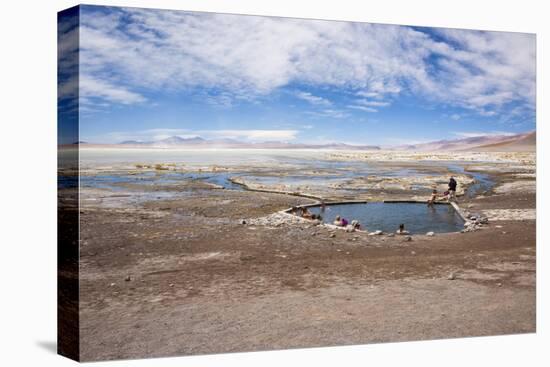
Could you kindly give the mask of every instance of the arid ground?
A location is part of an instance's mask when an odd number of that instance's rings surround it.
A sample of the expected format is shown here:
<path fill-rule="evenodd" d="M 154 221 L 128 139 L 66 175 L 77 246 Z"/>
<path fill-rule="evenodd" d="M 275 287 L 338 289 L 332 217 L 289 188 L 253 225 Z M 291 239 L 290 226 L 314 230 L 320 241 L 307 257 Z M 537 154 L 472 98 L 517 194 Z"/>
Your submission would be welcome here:
<path fill-rule="evenodd" d="M 535 332 L 536 322 L 535 291 L 536 242 L 534 165 L 517 160 L 504 164 L 472 163 L 471 169 L 488 173 L 495 184 L 489 191 L 458 198 L 461 209 L 486 215 L 490 222 L 474 232 L 437 234 L 433 237 L 415 233 L 409 242 L 406 236 L 370 235 L 365 232 L 347 232 L 299 220 L 275 220 L 272 214 L 295 205 L 314 203 L 315 199 L 279 193 L 224 189 L 202 180 L 194 179 L 163 185 L 121 185 L 121 190 L 85 187 L 81 189 L 80 288 L 81 360 L 92 360 L 198 354 L 373 343 Z M 387 189 L 382 185 L 372 189 L 378 199 L 406 196 L 407 187 Z M 146 200 L 133 201 L 133 193 L 146 195 Z M 413 156 L 402 165 L 415 165 Z M 156 194 L 175 191 L 175 196 Z"/>

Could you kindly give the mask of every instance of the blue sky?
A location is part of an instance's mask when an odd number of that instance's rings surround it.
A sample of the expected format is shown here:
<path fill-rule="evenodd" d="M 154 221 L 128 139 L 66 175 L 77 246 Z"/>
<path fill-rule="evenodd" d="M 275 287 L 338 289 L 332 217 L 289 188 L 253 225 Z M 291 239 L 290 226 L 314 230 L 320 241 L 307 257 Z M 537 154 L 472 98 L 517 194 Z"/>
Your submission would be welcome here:
<path fill-rule="evenodd" d="M 126 140 L 157 140 L 174 135 L 185 137 L 199 136 L 210 139 L 229 138 L 252 142 L 273 141 L 394 145 L 482 135 L 518 133 L 535 129 L 535 36 L 529 34 L 425 28 L 372 24 L 122 8 L 82 6 L 80 29 L 80 140 L 99 143 L 115 143 Z"/>

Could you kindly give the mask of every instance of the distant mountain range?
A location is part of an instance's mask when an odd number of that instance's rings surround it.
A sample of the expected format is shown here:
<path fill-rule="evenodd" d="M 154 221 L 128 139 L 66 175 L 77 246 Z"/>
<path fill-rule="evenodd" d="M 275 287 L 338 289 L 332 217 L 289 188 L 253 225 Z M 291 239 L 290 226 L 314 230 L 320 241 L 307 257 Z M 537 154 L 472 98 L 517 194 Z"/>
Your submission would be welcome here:
<path fill-rule="evenodd" d="M 88 146 L 107 147 L 150 148 L 206 148 L 251 149 L 324 149 L 347 150 L 381 150 L 381 147 L 372 145 L 356 145 L 341 143 L 317 144 L 292 143 L 275 141 L 257 142 L 245 142 L 232 139 L 205 139 L 201 137 L 184 138 L 179 136 L 172 136 L 161 140 L 144 142 L 135 140 L 129 140 L 116 144 L 90 144 L 83 142 L 74 143 Z M 385 147 L 382 149 L 401 151 L 435 152 L 440 151 L 480 151 L 525 152 L 536 151 L 536 131 L 512 135 L 492 135 L 478 136 L 458 139 L 442 140 L 418 144 Z"/>
<path fill-rule="evenodd" d="M 486 151 L 505 151 L 516 152 L 520 151 L 525 152 L 532 152 L 536 151 L 536 132 L 532 132 L 530 133 L 517 135 L 514 138 L 495 143 L 488 144 L 475 148 L 475 150 Z"/>
<path fill-rule="evenodd" d="M 205 139 L 200 137 L 184 138 L 177 136 L 172 136 L 161 140 L 145 142 L 130 140 L 121 142 L 118 145 L 142 147 L 176 148 L 181 147 L 206 148 L 224 148 L 247 149 L 331 149 L 354 150 L 379 150 L 380 146 L 364 145 L 353 145 L 341 143 L 325 144 L 313 144 L 293 143 L 273 141 L 259 142 L 244 142 L 233 139 Z"/>
<path fill-rule="evenodd" d="M 517 151 L 536 151 L 536 132 L 529 132 L 513 135 L 494 135 L 478 136 L 466 138 L 449 140 L 444 140 L 412 145 L 403 145 L 391 148 L 394 150 L 427 152 L 430 151 Z"/>

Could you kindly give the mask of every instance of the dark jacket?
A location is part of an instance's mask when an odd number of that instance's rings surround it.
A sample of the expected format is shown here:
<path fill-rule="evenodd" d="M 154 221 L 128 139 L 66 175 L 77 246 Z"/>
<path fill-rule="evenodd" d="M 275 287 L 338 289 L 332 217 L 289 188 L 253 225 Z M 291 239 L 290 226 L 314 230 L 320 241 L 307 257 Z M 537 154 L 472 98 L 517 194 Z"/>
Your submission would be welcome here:
<path fill-rule="evenodd" d="M 455 179 L 451 178 L 448 185 L 449 189 L 449 190 L 454 191 L 456 191 L 457 183 Z"/>

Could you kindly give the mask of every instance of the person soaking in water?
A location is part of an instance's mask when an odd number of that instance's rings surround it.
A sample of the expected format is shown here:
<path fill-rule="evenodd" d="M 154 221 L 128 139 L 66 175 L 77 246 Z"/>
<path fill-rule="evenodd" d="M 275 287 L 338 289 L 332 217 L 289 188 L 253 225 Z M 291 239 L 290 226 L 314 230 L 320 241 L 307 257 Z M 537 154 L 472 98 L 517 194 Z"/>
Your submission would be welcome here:
<path fill-rule="evenodd" d="M 338 215 L 337 215 L 333 224 L 337 226 L 346 227 L 348 225 L 348 221 L 344 218 L 343 218 Z"/>
<path fill-rule="evenodd" d="M 409 231 L 405 230 L 405 225 L 400 223 L 399 228 L 396 232 L 398 234 L 402 235 L 409 234 Z"/>

